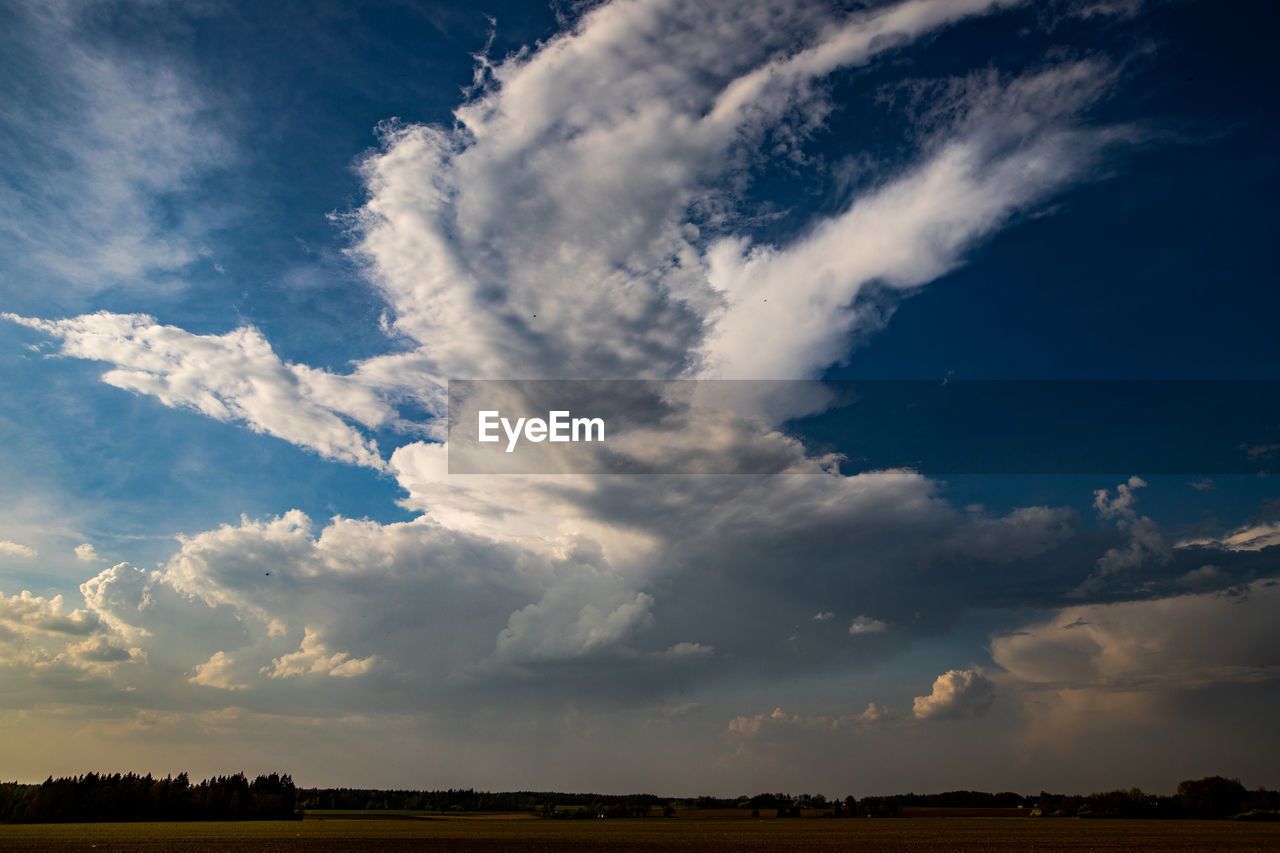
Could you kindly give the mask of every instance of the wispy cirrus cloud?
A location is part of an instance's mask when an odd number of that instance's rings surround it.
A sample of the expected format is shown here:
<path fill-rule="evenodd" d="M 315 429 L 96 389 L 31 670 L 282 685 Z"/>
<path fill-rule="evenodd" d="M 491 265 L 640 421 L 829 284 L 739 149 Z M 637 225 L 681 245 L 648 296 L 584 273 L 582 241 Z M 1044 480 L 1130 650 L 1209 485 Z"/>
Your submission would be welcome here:
<path fill-rule="evenodd" d="M 185 205 L 186 214 L 175 222 L 165 209 L 171 198 L 190 192 L 202 178 L 233 160 L 235 145 L 211 116 L 201 91 L 174 65 L 132 54 L 107 40 L 87 40 L 83 17 L 95 15 L 92 5 L 23 2 L 11 7 L 5 47 L 8 58 L 3 78 L 5 134 L 0 139 L 5 161 L 1 169 L 12 189 L 0 201 L 0 245 L 4 245 L 8 277 L 54 284 L 65 294 L 83 296 L 109 287 L 141 290 L 182 287 L 176 274 L 200 256 L 205 227 L 198 205 Z"/>

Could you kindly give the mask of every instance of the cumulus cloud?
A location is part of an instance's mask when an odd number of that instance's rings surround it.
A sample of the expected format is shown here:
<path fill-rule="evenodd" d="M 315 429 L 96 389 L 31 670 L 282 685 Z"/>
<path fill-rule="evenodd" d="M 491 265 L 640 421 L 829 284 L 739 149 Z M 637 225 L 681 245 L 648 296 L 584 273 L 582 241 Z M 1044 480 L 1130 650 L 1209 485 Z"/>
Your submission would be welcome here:
<path fill-rule="evenodd" d="M 363 436 L 349 421 L 371 428 L 392 418 L 392 409 L 373 392 L 351 378 L 280 360 L 258 330 L 246 326 L 221 335 L 196 335 L 171 326 L 159 325 L 152 316 L 100 313 L 54 321 L 25 318 L 6 313 L 0 316 L 61 339 L 61 355 L 110 362 L 116 366 L 103 375 L 103 381 L 121 389 L 154 396 L 166 406 L 193 410 L 221 422 L 241 422 L 253 430 L 285 439 L 332 459 L 382 469 L 384 465 L 375 442 Z"/>
<path fill-rule="evenodd" d="M 780 707 L 767 714 L 759 714 L 752 717 L 740 716 L 731 720 L 728 725 L 728 731 L 733 734 L 752 737 L 758 735 L 766 725 L 773 723 L 780 723 L 787 722 L 798 723 L 800 719 L 797 715 L 787 715 Z"/>
<path fill-rule="evenodd" d="M 1137 501 L 1134 491 L 1148 484 L 1139 477 L 1133 476 L 1125 483 L 1118 484 L 1114 498 L 1108 489 L 1095 490 L 1093 506 L 1101 518 L 1116 521 L 1117 528 L 1127 534 L 1128 540 L 1123 546 L 1110 548 L 1096 561 L 1094 570 L 1082 583 L 1067 595 L 1080 598 L 1096 594 L 1116 585 L 1126 571 L 1140 567 L 1150 559 L 1167 562 L 1171 559 L 1171 550 L 1156 523 L 1148 517 L 1138 515 L 1134 507 Z"/>
<path fill-rule="evenodd" d="M 77 559 L 86 562 L 97 562 L 104 560 L 96 551 L 94 547 L 91 543 L 84 543 L 74 547 L 74 553 Z"/>
<path fill-rule="evenodd" d="M 34 548 L 18 543 L 6 540 L 0 540 L 0 554 L 16 557 L 29 558 L 33 558 L 37 556 L 37 552 Z"/>
<path fill-rule="evenodd" d="M 49 599 L 33 595 L 24 589 L 19 595 L 6 597 L 0 592 L 0 623 L 13 628 L 42 631 L 46 633 L 84 636 L 99 630 L 101 625 L 98 615 L 83 608 L 66 612 L 63 596 L 57 595 Z"/>
<path fill-rule="evenodd" d="M 976 669 L 951 670 L 937 677 L 930 694 L 913 699 L 913 716 L 919 720 L 946 720 L 980 716 L 988 711 L 995 699 L 995 684 Z"/>
<path fill-rule="evenodd" d="M 0 595 L 0 666 L 19 677 L 44 676 L 50 678 L 53 684 L 82 684 L 86 679 L 101 678 L 112 675 L 120 664 L 131 662 L 146 663 L 146 654 L 141 648 L 128 646 L 128 638 L 119 634 L 91 607 L 68 610 L 61 594 L 48 599 L 25 591 L 13 596 Z M 21 689 L 20 683 L 9 684 L 10 693 Z"/>
<path fill-rule="evenodd" d="M 272 678 L 287 678 L 310 674 L 316 674 L 342 678 L 349 678 L 368 673 L 377 662 L 377 657 L 372 655 L 364 658 L 357 659 L 344 652 L 332 652 L 321 639 L 317 630 L 307 627 L 298 650 L 275 659 L 269 667 L 264 667 L 262 671 Z"/>
<path fill-rule="evenodd" d="M 422 513 L 415 521 L 387 524 L 339 517 L 320 525 L 298 510 L 274 518 L 248 519 L 182 538 L 176 553 L 158 570 L 117 563 L 83 584 L 84 626 L 97 622 L 118 649 L 138 649 L 148 669 L 138 689 L 156 697 L 185 689 L 236 689 L 238 699 L 254 708 L 283 708 L 285 684 L 303 682 L 313 691 L 356 674 L 377 681 L 378 689 L 334 696 L 347 707 L 413 710 L 427 694 L 442 697 L 454 685 L 520 685 L 555 702 L 570 694 L 586 702 L 611 701 L 622 695 L 657 701 L 695 672 L 704 686 L 750 671 L 821 668 L 850 655 L 850 644 L 812 615 L 877 608 L 858 625 L 902 624 L 894 643 L 932 632 L 966 604 L 969 581 L 955 578 L 954 560 L 987 561 L 999 573 L 1002 540 L 1007 570 L 1021 575 L 1022 560 L 1053 548 L 1065 536 L 1060 514 L 1023 512 L 1011 523 L 948 505 L 928 479 L 905 471 L 852 477 L 827 472 L 789 477 L 480 478 L 492 489 L 468 488 L 468 504 L 448 498 L 449 480 L 428 478 L 415 486 Z M 777 640 L 801 623 L 802 660 Z M 811 719 L 812 726 L 855 725 L 852 715 Z M 857 643 L 859 660 L 884 654 L 878 643 Z M 715 620 L 706 618 L 708 600 L 725 601 Z"/>
<path fill-rule="evenodd" d="M 627 636 L 652 624 L 653 597 L 645 592 L 624 593 L 616 605 L 611 601 L 601 605 L 595 595 L 588 598 L 574 592 L 581 588 L 574 584 L 557 584 L 543 599 L 512 614 L 507 625 L 498 636 L 496 654 L 499 659 L 518 662 L 546 659 L 563 659 L 579 656 L 616 644 Z"/>
<path fill-rule="evenodd" d="M 149 632 L 134 625 L 140 614 L 153 606 L 154 602 L 151 591 L 156 575 L 123 562 L 104 570 L 80 585 L 80 591 L 88 607 L 113 630 L 134 640 L 147 636 Z"/>
<path fill-rule="evenodd" d="M 808 716 L 785 712 L 779 707 L 770 713 L 736 717 L 729 722 L 727 729 L 729 734 L 745 738 L 755 738 L 772 731 L 777 732 L 793 729 L 828 731 L 865 727 L 897 720 L 899 716 L 896 711 L 870 702 L 865 709 L 859 713 L 833 717 L 820 715 Z"/>
<path fill-rule="evenodd" d="M 1109 489 L 1100 489 L 1095 491 L 1093 505 L 1099 516 L 1105 519 L 1112 519 L 1117 518 L 1129 520 L 1133 520 L 1137 518 L 1136 512 L 1133 508 L 1136 502 L 1134 491 L 1148 485 L 1143 479 L 1135 475 L 1131 477 L 1127 482 L 1119 484 L 1116 488 L 1116 495 L 1112 497 Z"/>
<path fill-rule="evenodd" d="M 882 633 L 888 629 L 889 625 L 885 621 L 864 615 L 860 615 L 854 619 L 849 628 L 849 634 L 854 635 Z"/>
<path fill-rule="evenodd" d="M 191 676 L 188 681 L 193 684 L 227 690 L 243 690 L 247 685 L 234 679 L 233 672 L 235 662 L 233 657 L 222 651 L 217 651 L 207 661 L 195 667 Z"/>

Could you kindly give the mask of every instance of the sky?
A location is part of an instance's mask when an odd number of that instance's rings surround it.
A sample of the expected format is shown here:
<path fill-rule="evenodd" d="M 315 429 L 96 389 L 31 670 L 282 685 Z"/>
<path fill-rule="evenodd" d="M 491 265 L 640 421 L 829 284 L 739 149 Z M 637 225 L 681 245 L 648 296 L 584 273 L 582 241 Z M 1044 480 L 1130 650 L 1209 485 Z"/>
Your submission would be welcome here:
<path fill-rule="evenodd" d="M 449 380 L 702 380 L 671 387 L 729 387 L 712 380 L 864 380 L 1083 382 L 1197 380 L 1263 395 L 1280 375 L 1273 240 L 1277 191 L 1275 5 L 1261 2 L 963 0 L 499 3 L 18 0 L 0 9 L 0 777 L 28 781 L 92 770 L 164 773 L 290 772 L 301 785 L 738 795 L 791 790 L 837 796 L 948 789 L 1171 792 L 1180 780 L 1218 774 L 1280 788 L 1280 491 L 1266 473 L 1280 456 L 1280 424 L 1266 419 L 1237 445 L 1251 472 L 1206 470 L 1192 431 L 1160 470 L 1077 468 L 976 470 L 854 469 L 860 434 L 811 397 L 743 394 L 721 411 L 684 410 L 617 441 L 620 458 L 655 473 L 449 473 Z M 933 427 L 963 448 L 1017 407 L 957 419 Z M 1212 421 L 1222 394 L 1190 404 Z M 1060 429 L 1063 460 L 1078 440 Z"/>

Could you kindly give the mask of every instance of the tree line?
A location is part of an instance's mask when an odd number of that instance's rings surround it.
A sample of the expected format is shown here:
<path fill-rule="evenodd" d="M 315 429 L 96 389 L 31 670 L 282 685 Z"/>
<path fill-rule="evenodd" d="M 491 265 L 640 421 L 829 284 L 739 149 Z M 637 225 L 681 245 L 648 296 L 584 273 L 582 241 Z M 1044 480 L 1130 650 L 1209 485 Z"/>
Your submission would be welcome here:
<path fill-rule="evenodd" d="M 213 777 L 192 785 L 186 772 L 174 777 L 156 778 L 150 775 L 88 773 L 77 777 L 49 778 L 39 785 L 0 784 L 0 820 L 8 822 L 53 822 L 76 821 L 271 819 L 293 818 L 297 807 L 296 786 L 288 774 L 259 775 L 251 782 L 243 773 Z"/>
<path fill-rule="evenodd" d="M 89 773 L 78 777 L 50 778 L 40 784 L 0 783 L 0 822 L 159 820 L 278 819 L 295 817 L 306 811 L 526 812 L 548 818 L 671 817 L 687 810 L 745 808 L 754 816 L 795 817 L 817 813 L 833 818 L 898 817 L 913 808 L 1023 808 L 1033 817 L 1280 819 L 1280 792 L 1260 788 L 1249 791 L 1238 780 L 1215 776 L 1181 782 L 1173 796 L 1152 795 L 1135 788 L 1085 795 L 996 793 L 962 790 L 933 794 L 905 794 L 828 799 L 820 794 L 764 793 L 734 798 L 664 798 L 649 794 L 614 795 L 526 791 L 494 793 L 465 789 L 427 791 L 350 788 L 297 788 L 288 774 L 259 775 L 251 782 L 242 772 L 191 783 L 186 773 L 160 779 L 150 775 Z"/>

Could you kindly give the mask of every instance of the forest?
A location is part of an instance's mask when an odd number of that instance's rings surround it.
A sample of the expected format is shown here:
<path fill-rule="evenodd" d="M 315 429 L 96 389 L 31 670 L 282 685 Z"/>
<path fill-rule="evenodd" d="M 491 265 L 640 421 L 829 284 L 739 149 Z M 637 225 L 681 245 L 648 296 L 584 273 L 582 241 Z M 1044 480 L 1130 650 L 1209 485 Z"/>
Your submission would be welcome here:
<path fill-rule="evenodd" d="M 159 779 L 149 775 L 88 773 L 77 777 L 49 778 L 41 784 L 25 785 L 16 782 L 0 784 L 0 821 L 19 823 L 30 822 L 285 819 L 297 816 L 297 790 L 289 774 L 258 775 L 252 782 L 243 773 L 214 777 L 192 785 L 186 772 Z"/>
<path fill-rule="evenodd" d="M 744 809 L 759 817 L 807 817 L 868 818 L 901 817 L 913 809 L 1025 809 L 1029 817 L 1200 819 L 1280 820 L 1280 792 L 1259 788 L 1251 791 L 1235 779 L 1214 776 L 1180 782 L 1174 795 L 1150 795 L 1136 788 L 1083 795 L 996 793 L 961 790 L 932 794 L 902 794 L 828 799 L 820 794 L 761 793 L 754 796 L 670 798 L 649 794 L 616 795 L 552 792 L 480 792 L 469 788 L 429 791 L 350 788 L 297 788 L 289 774 L 272 773 L 249 780 L 245 773 L 214 777 L 193 784 L 186 773 L 158 778 L 149 775 L 88 773 L 77 777 L 49 778 L 40 784 L 0 783 L 0 821 L 15 823 L 97 821 L 291 819 L 310 811 L 341 812 L 389 811 L 451 813 L 524 812 L 547 818 L 672 817 L 691 810 Z"/>

